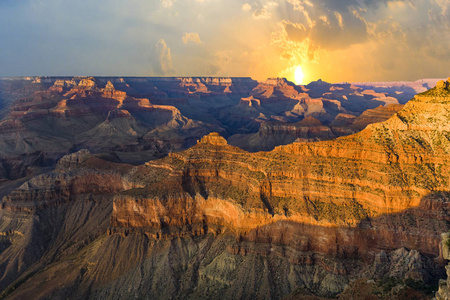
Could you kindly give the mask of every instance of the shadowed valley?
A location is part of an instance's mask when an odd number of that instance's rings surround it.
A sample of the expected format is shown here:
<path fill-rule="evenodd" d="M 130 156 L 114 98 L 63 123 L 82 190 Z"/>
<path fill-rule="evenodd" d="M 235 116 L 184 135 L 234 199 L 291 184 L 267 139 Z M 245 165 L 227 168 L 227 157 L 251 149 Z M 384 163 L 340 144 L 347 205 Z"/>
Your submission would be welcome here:
<path fill-rule="evenodd" d="M 6 299 L 40 298 L 91 299 L 143 298 L 162 299 L 270 299 L 344 296 L 357 288 L 361 277 L 379 299 L 394 299 L 399 295 L 392 288 L 398 286 L 408 295 L 418 292 L 415 283 L 429 287 L 445 276 L 443 266 L 434 259 L 440 255 L 441 234 L 449 230 L 450 90 L 448 81 L 441 81 L 430 91 L 423 85 L 366 88 L 350 84 L 330 84 L 320 81 L 304 86 L 296 86 L 283 79 L 271 79 L 261 83 L 245 78 L 36 78 L 18 88 L 5 88 L 3 99 L 19 98 L 8 102 L 4 119 L 0 123 L 2 171 L 0 226 L 0 290 Z M 386 288 L 388 278 L 400 278 L 396 285 Z"/>

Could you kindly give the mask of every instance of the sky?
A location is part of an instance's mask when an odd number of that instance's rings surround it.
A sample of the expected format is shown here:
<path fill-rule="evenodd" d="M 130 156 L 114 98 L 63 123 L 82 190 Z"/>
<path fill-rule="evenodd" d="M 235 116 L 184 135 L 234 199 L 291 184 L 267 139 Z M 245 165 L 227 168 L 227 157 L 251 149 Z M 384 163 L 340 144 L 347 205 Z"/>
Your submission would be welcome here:
<path fill-rule="evenodd" d="M 258 80 L 274 77 L 285 77 L 293 81 L 296 68 L 300 66 L 304 73 L 303 84 L 319 79 L 332 82 L 415 80 L 423 78 L 445 78 L 450 76 L 450 0 L 260 0 L 256 1 L 218 0 L 0 0 L 0 76 L 63 76 L 68 75 L 129 76 L 249 76 Z"/>

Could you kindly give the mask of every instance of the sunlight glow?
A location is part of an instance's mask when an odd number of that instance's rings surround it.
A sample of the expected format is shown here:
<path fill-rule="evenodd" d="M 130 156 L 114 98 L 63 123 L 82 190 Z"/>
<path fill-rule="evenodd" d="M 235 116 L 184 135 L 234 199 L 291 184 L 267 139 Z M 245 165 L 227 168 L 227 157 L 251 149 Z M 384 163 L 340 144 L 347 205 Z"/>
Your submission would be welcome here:
<path fill-rule="evenodd" d="M 295 80 L 295 84 L 302 84 L 304 78 L 304 74 L 302 69 L 300 65 L 299 65 L 295 67 L 295 71 L 294 76 Z"/>

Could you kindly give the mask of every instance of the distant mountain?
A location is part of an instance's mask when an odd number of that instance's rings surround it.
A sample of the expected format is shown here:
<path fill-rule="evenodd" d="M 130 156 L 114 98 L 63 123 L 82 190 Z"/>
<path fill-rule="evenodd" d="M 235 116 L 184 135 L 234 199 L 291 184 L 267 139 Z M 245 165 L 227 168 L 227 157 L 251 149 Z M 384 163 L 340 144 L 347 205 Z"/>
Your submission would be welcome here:
<path fill-rule="evenodd" d="M 352 84 L 356 86 L 361 87 L 366 89 L 372 87 L 378 92 L 386 92 L 390 91 L 395 93 L 396 92 L 413 93 L 415 94 L 424 92 L 427 90 L 435 87 L 438 81 L 442 80 L 444 79 L 431 78 L 426 79 L 422 79 L 414 81 L 405 81 L 383 82 L 353 82 Z"/>

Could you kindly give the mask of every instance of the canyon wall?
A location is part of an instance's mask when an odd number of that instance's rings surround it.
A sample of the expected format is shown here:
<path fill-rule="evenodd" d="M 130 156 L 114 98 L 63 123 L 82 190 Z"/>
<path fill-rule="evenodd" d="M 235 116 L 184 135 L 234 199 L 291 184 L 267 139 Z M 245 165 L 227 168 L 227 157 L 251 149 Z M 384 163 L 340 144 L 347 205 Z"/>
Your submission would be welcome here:
<path fill-rule="evenodd" d="M 357 278 L 380 280 L 393 276 L 429 284 L 445 274 L 432 258 L 439 255 L 440 234 L 449 230 L 449 210 L 450 96 L 449 83 L 442 81 L 437 88 L 416 96 L 386 121 L 369 125 L 359 133 L 328 141 L 310 142 L 298 141 L 267 152 L 248 152 L 229 144 L 217 131 L 204 136 L 192 147 L 143 164 L 126 164 L 114 153 L 97 153 L 81 150 L 60 159 L 53 170 L 11 185 L 2 200 L 0 214 L 0 287 L 3 296 L 10 299 L 39 298 L 75 298 L 109 299 L 150 296 L 156 299 L 184 298 L 239 299 L 280 299 L 290 294 L 299 293 L 335 297 Z M 111 87 L 100 91 L 87 79 L 82 85 L 83 93 L 106 93 Z M 105 103 L 115 105 L 126 102 L 119 93 Z M 145 100 L 132 98 L 130 106 L 151 106 Z M 126 111 L 117 111 L 114 116 L 130 118 Z M 265 91 L 270 82 L 259 86 Z M 57 85 L 71 86 L 69 81 Z"/>

